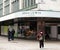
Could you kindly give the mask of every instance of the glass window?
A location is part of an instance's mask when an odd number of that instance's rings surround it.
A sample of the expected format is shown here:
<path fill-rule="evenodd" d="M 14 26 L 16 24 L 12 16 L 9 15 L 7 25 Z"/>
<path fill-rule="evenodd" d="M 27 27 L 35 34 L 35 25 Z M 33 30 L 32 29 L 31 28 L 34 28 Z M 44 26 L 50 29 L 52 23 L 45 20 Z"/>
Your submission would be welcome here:
<path fill-rule="evenodd" d="M 35 5 L 35 0 L 31 0 L 31 5 Z"/>
<path fill-rule="evenodd" d="M 16 2 L 20 0 L 18 0 L 11 0 L 11 2 Z"/>
<path fill-rule="evenodd" d="M 3 9 L 0 9 L 0 16 L 4 15 L 3 14 Z"/>
<path fill-rule="evenodd" d="M 5 13 L 4 11 L 5 15 L 8 14 L 9 14 L 9 5 L 7 6 L 5 6 L 4 10 L 5 8 Z"/>
<path fill-rule="evenodd" d="M 3 3 L 3 0 L 0 0 L 0 4 Z"/>
<path fill-rule="evenodd" d="M 26 0 L 25 3 L 25 7 L 28 7 L 28 0 Z"/>
<path fill-rule="evenodd" d="M 23 8 L 27 7 L 27 0 L 23 0 Z"/>
<path fill-rule="evenodd" d="M 30 3 L 29 2 L 32 0 L 28 0 L 28 7 L 29 5 L 30 7 Z"/>
<path fill-rule="evenodd" d="M 12 12 L 18 11 L 19 9 L 19 1 L 17 0 L 13 2 L 12 3 Z"/>
<path fill-rule="evenodd" d="M 3 8 L 3 4 L 0 4 L 0 9 Z"/>
<path fill-rule="evenodd" d="M 16 0 L 11 0 L 11 2 L 14 2 Z"/>
<path fill-rule="evenodd" d="M 23 0 L 23 8 L 29 7 L 35 5 L 35 0 Z"/>
<path fill-rule="evenodd" d="M 9 5 L 9 0 L 8 0 L 6 1 L 5 2 L 5 6 Z"/>
<path fill-rule="evenodd" d="M 60 34 L 60 26 L 58 26 L 58 34 Z"/>

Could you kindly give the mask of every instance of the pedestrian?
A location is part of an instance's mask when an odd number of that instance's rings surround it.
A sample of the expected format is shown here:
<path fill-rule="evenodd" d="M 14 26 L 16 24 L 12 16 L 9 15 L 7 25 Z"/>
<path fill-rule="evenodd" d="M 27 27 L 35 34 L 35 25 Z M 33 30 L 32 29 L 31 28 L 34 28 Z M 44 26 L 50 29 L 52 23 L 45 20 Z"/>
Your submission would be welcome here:
<path fill-rule="evenodd" d="M 15 31 L 16 30 L 12 29 L 12 34 L 11 39 L 14 40 L 14 37 Z"/>
<path fill-rule="evenodd" d="M 39 41 L 39 46 L 40 48 L 44 48 L 44 37 L 43 32 L 39 32 L 41 33 L 38 33 L 37 38 Z"/>
<path fill-rule="evenodd" d="M 25 30 L 25 29 L 22 25 L 21 32 L 21 33 L 24 38 Z"/>
<path fill-rule="evenodd" d="M 13 27 L 9 26 L 8 31 L 8 41 L 10 41 L 12 36 L 12 28 Z"/>

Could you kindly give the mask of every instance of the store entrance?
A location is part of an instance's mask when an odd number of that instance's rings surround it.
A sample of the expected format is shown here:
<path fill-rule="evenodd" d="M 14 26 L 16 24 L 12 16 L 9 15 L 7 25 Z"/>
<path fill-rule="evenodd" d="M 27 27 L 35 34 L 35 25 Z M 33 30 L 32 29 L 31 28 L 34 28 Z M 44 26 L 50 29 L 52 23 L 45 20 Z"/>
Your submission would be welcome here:
<path fill-rule="evenodd" d="M 24 37 L 25 38 L 26 37 L 26 38 L 35 38 L 36 37 L 36 32 L 37 32 L 37 21 L 23 21 L 23 22 L 20 22 L 18 23 L 18 37 L 19 37 L 19 34 L 20 34 L 20 37 Z M 20 32 L 20 33 L 19 33 Z"/>
<path fill-rule="evenodd" d="M 45 26 L 45 39 L 48 40 L 50 39 L 51 27 L 49 26 Z"/>
<path fill-rule="evenodd" d="M 35 30 L 36 32 L 37 28 L 37 22 L 35 21 L 31 21 L 30 24 L 30 30 Z"/>
<path fill-rule="evenodd" d="M 30 29 L 28 34 L 30 35 L 27 37 L 33 38 L 31 39 L 36 38 L 37 30 L 37 21 L 31 21 L 29 22 L 30 24 L 29 23 Z"/>

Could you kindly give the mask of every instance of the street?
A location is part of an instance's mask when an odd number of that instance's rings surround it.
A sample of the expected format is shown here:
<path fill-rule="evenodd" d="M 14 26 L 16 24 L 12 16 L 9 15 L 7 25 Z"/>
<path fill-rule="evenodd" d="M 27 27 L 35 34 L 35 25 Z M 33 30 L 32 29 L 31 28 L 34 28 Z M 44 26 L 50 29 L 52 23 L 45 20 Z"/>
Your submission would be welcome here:
<path fill-rule="evenodd" d="M 8 41 L 7 37 L 0 37 L 0 50 L 60 50 L 60 41 L 47 41 L 43 43 L 45 43 L 45 47 L 40 49 L 39 46 L 39 42 L 35 40 L 28 40 L 20 39 L 16 39 L 13 41 Z"/>

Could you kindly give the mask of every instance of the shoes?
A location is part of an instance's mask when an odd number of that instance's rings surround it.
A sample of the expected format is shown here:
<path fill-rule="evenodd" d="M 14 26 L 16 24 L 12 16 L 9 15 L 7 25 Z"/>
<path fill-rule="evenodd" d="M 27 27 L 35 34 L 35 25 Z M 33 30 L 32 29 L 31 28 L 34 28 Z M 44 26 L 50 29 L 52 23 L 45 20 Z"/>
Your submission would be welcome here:
<path fill-rule="evenodd" d="M 45 47 L 41 47 L 39 48 L 43 48 Z"/>

